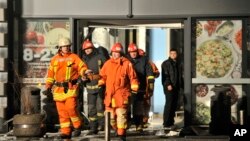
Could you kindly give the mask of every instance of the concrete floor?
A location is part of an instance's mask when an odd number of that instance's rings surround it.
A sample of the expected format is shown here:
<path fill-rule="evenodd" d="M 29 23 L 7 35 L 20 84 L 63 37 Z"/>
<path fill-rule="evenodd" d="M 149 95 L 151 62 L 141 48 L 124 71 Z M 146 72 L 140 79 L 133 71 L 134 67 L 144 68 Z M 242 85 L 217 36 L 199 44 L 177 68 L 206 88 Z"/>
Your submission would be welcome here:
<path fill-rule="evenodd" d="M 176 115 L 175 120 L 176 129 L 172 131 L 168 130 L 164 130 L 162 125 L 163 121 L 161 115 L 154 115 L 150 118 L 149 123 L 149 127 L 144 130 L 143 134 L 136 132 L 134 127 L 133 126 L 129 129 L 127 131 L 127 141 L 154 141 L 158 140 L 163 141 L 216 141 L 229 141 L 229 137 L 227 136 L 185 136 L 180 137 L 179 134 L 184 124 L 183 123 L 183 117 L 182 113 L 180 113 Z M 9 134 L 4 134 L 0 135 L 0 141 L 8 141 L 12 140 L 25 141 L 62 141 L 59 137 L 59 133 L 46 133 L 46 135 L 42 138 L 17 138 L 13 136 L 11 132 L 7 133 Z M 81 135 L 82 136 L 72 138 L 70 141 L 105 141 L 105 133 L 103 132 L 99 132 L 98 135 L 86 135 L 88 131 L 84 130 Z M 110 137 L 110 141 L 119 141 L 119 138 L 115 136 L 113 132 L 111 132 Z"/>

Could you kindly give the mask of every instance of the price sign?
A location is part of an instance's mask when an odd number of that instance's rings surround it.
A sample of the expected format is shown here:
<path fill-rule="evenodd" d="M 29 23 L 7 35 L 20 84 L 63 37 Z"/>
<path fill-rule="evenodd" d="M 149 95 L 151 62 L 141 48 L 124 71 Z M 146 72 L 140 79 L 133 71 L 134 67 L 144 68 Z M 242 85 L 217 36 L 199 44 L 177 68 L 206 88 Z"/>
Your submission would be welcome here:
<path fill-rule="evenodd" d="M 43 62 L 46 61 L 50 61 L 51 57 L 55 55 L 57 52 L 57 50 L 55 49 L 52 50 L 52 49 L 45 48 L 40 51 L 41 52 L 36 52 L 32 50 L 34 49 L 29 48 L 25 48 L 23 51 L 23 60 L 27 62 L 32 61 L 35 59 L 41 59 L 39 60 Z"/>

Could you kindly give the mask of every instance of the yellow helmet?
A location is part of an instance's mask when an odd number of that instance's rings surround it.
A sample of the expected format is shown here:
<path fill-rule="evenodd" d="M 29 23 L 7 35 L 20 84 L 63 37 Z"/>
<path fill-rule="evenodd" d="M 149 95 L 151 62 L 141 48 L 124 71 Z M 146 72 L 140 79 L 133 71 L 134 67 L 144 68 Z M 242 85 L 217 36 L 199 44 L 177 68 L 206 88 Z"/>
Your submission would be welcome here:
<path fill-rule="evenodd" d="M 71 40 L 70 39 L 66 37 L 63 37 L 59 39 L 58 43 L 58 47 L 67 46 L 71 45 Z"/>

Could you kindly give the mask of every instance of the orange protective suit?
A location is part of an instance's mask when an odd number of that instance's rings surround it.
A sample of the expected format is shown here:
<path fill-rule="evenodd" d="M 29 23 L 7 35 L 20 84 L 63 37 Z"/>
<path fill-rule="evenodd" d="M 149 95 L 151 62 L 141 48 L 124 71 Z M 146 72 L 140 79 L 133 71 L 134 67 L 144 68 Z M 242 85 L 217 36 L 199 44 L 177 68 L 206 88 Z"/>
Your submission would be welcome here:
<path fill-rule="evenodd" d="M 71 130 L 70 126 L 72 122 L 74 128 L 80 128 L 81 124 L 81 121 L 77 113 L 76 108 L 76 98 L 78 91 L 78 87 L 77 80 L 79 76 L 83 76 L 84 72 L 87 70 L 87 66 L 84 63 L 77 55 L 73 53 L 69 53 L 62 56 L 59 52 L 58 54 L 54 56 L 51 60 L 47 75 L 46 86 L 46 88 L 52 88 L 53 85 L 53 98 L 55 102 L 56 100 L 56 106 L 58 111 L 61 130 L 61 133 L 66 135 L 70 135 L 71 134 Z M 65 92 L 65 85 L 61 85 L 66 83 L 67 89 Z"/>
<path fill-rule="evenodd" d="M 134 91 L 138 91 L 138 82 L 136 74 L 132 66 L 131 62 L 127 59 L 123 57 L 119 57 L 121 58 L 115 59 L 111 58 L 105 63 L 100 72 L 101 77 L 102 77 L 99 81 L 98 85 L 106 85 L 106 90 L 104 102 L 106 111 L 111 112 L 111 126 L 116 130 L 118 135 L 124 135 L 126 134 L 127 122 L 127 114 L 128 102 L 131 90 Z"/>

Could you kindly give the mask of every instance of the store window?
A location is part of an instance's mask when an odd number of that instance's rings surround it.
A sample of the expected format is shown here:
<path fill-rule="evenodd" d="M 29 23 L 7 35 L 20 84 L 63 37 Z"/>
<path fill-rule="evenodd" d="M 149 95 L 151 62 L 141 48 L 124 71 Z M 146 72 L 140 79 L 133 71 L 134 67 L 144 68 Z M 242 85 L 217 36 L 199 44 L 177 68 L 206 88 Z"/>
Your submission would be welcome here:
<path fill-rule="evenodd" d="M 22 60 L 23 58 L 22 69 L 22 83 L 34 84 L 38 84 L 39 85 L 44 83 L 50 59 L 56 54 L 58 49 L 56 48 L 57 44 L 59 38 L 64 37 L 70 37 L 70 24 L 68 20 L 26 20 L 24 24 L 23 45 Z"/>
<path fill-rule="evenodd" d="M 211 124 L 214 117 L 219 118 L 219 116 L 224 116 L 224 121 L 228 118 L 230 123 L 239 124 L 243 118 L 240 112 L 246 112 L 246 104 L 244 100 L 246 96 L 247 88 L 250 83 L 248 70 L 249 66 L 247 59 L 249 52 L 247 48 L 245 40 L 246 35 L 245 23 L 244 19 L 197 19 L 192 22 L 192 63 L 192 84 L 193 114 L 193 124 L 204 125 Z M 218 102 L 221 104 L 218 109 Z M 216 105 L 217 109 L 215 109 Z"/>

